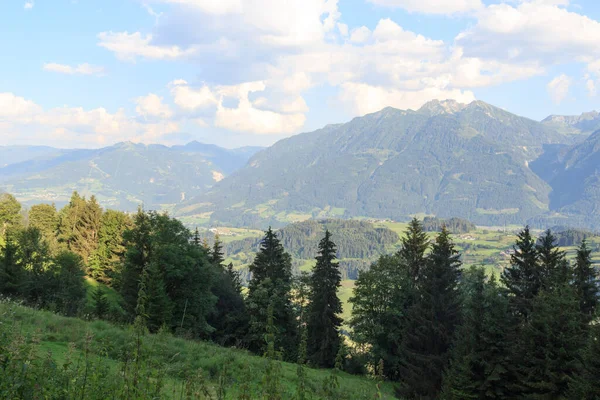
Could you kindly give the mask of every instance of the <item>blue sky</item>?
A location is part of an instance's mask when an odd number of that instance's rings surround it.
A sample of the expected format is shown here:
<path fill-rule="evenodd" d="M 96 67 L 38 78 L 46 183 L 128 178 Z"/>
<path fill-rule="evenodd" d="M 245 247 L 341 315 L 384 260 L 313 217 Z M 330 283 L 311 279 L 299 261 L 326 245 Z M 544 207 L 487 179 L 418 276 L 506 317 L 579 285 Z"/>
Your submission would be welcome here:
<path fill-rule="evenodd" d="M 7 0 L 0 7 L 0 49 L 3 55 L 0 65 L 0 144 L 40 144 L 67 147 L 99 147 L 126 140 L 148 143 L 175 144 L 195 140 L 226 146 L 269 145 L 284 137 L 339 122 L 389 106 L 416 109 L 429 100 L 451 98 L 463 102 L 481 100 L 537 120 L 551 114 L 575 114 L 600 108 L 600 3 L 595 0 L 247 0 Z"/>

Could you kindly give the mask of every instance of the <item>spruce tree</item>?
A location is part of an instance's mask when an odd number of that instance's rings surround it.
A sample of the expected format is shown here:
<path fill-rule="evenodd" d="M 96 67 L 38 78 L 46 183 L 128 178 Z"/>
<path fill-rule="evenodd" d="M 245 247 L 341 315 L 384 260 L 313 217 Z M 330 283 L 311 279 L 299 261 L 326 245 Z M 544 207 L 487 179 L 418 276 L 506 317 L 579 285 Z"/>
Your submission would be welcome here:
<path fill-rule="evenodd" d="M 585 332 L 579 311 L 579 303 L 574 289 L 567 285 L 548 291 L 541 291 L 533 301 L 529 321 L 523 328 L 520 339 L 515 348 L 520 354 L 521 358 L 512 357 L 519 367 L 520 380 L 523 387 L 522 395 L 528 398 L 549 398 L 558 399 L 567 397 L 570 382 L 580 374 L 579 354 L 585 343 Z"/>
<path fill-rule="evenodd" d="M 580 311 L 585 317 L 585 321 L 589 322 L 592 318 L 597 308 L 599 300 L 599 294 L 600 290 L 598 276 L 591 259 L 591 249 L 588 248 L 586 240 L 584 239 L 577 251 L 574 269 L 574 285 L 576 289 L 580 304 Z"/>
<path fill-rule="evenodd" d="M 308 344 L 308 357 L 314 365 L 326 368 L 333 368 L 340 343 L 339 329 L 343 321 L 339 316 L 342 311 L 342 306 L 337 294 L 338 290 L 341 285 L 341 276 L 336 258 L 336 247 L 331 238 L 331 233 L 327 229 L 324 237 L 319 244 L 319 251 L 310 281 L 311 289 L 307 316 Z"/>
<path fill-rule="evenodd" d="M 47 204 L 38 204 L 31 207 L 28 213 L 28 226 L 36 228 L 41 232 L 42 236 L 50 248 L 52 254 L 56 254 L 58 249 L 58 243 L 57 239 L 59 223 L 59 216 L 54 204 L 51 205 Z"/>
<path fill-rule="evenodd" d="M 100 319 L 104 319 L 107 315 L 109 311 L 110 307 L 106 293 L 102 286 L 98 285 L 92 293 L 92 297 L 94 308 L 94 315 Z"/>
<path fill-rule="evenodd" d="M 541 282 L 541 288 L 547 290 L 551 290 L 564 284 L 570 280 L 570 267 L 566 257 L 566 253 L 559 248 L 555 237 L 549 229 L 540 237 L 536 248 L 538 253 Z"/>
<path fill-rule="evenodd" d="M 541 289 L 544 281 L 544 276 L 540 265 L 539 254 L 536 248 L 535 240 L 532 235 L 528 226 L 518 233 L 516 243 L 513 247 L 514 252 L 511 256 L 511 265 L 504 270 L 501 277 L 502 283 L 506 286 L 507 290 L 510 295 L 511 305 L 515 313 L 526 319 L 530 312 L 532 305 L 532 301 Z"/>
<path fill-rule="evenodd" d="M 156 262 L 151 262 L 145 272 L 142 276 L 145 280 L 144 284 L 147 297 L 145 305 L 146 326 L 150 332 L 157 332 L 164 325 L 171 325 L 171 314 L 173 306 L 167 292 L 164 277 L 160 267 Z"/>
<path fill-rule="evenodd" d="M 249 284 L 247 300 L 247 305 L 250 322 L 247 344 L 252 351 L 260 353 L 264 352 L 264 342 L 263 337 L 267 324 L 267 308 L 272 305 L 274 312 L 274 328 L 276 332 L 276 348 L 283 348 L 285 352 L 285 359 L 294 360 L 296 356 L 297 338 L 297 328 L 291 300 L 291 257 L 284 249 L 275 232 L 270 227 L 266 232 L 261 244 L 259 251 L 249 269 L 252 276 Z"/>
<path fill-rule="evenodd" d="M 0 247 L 0 293 L 6 296 L 12 297 L 16 297 L 21 295 L 24 288 L 25 280 L 25 272 L 22 268 L 19 262 L 18 245 L 14 237 L 16 235 L 11 230 L 7 230 L 4 246 Z"/>
<path fill-rule="evenodd" d="M 16 227 L 22 225 L 21 205 L 13 195 L 6 193 L 0 193 L 0 237 L 3 237 L 9 227 Z"/>
<path fill-rule="evenodd" d="M 508 358 L 510 343 L 508 339 L 508 334 L 510 327 L 510 319 L 507 299 L 502 295 L 494 275 L 486 282 L 484 268 L 471 267 L 463 277 L 462 288 L 464 299 L 461 324 L 457 329 L 456 338 L 451 351 L 451 360 L 449 368 L 444 377 L 442 398 L 447 400 L 470 399 L 502 399 L 509 398 L 511 394 L 512 371 L 513 367 Z"/>
<path fill-rule="evenodd" d="M 75 316 L 82 306 L 85 299 L 86 291 L 84 277 L 84 266 L 83 261 L 79 255 L 68 251 L 62 251 L 54 258 L 54 269 L 52 278 L 57 282 L 54 286 L 58 289 L 54 295 L 59 310 L 67 316 Z"/>
<path fill-rule="evenodd" d="M 224 255 L 220 238 L 218 234 L 216 234 L 215 237 L 213 245 L 212 250 L 210 253 L 210 260 L 212 263 L 214 265 L 222 268 L 222 265 L 224 261 Z"/>
<path fill-rule="evenodd" d="M 405 260 L 410 276 L 416 279 L 419 275 L 420 271 L 424 264 L 425 258 L 425 253 L 428 249 L 430 245 L 429 239 L 421 223 L 417 218 L 413 218 L 410 222 L 404 237 L 401 240 L 402 246 L 399 255 Z"/>
<path fill-rule="evenodd" d="M 460 254 L 455 250 L 448 231 L 444 227 L 436 238 L 424 267 L 419 274 L 419 283 L 414 305 L 408 311 L 405 331 L 402 338 L 401 349 L 402 357 L 400 375 L 402 384 L 398 391 L 399 396 L 434 399 L 438 395 L 442 384 L 442 373 L 448 364 L 450 348 L 460 314 L 460 296 L 457 288 L 460 277 Z"/>
<path fill-rule="evenodd" d="M 581 373 L 572 381 L 570 385 L 568 398 L 577 399 L 596 399 L 600 397 L 600 324 L 596 324 L 591 327 L 588 337 L 586 346 L 582 351 L 582 358 L 583 363 Z"/>

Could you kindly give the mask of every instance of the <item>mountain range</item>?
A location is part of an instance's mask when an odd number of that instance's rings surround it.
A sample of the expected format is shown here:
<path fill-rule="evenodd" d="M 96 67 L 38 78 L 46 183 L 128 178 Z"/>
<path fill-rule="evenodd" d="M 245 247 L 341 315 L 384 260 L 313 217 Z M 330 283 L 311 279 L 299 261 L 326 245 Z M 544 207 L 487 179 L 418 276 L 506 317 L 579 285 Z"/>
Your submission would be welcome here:
<path fill-rule="evenodd" d="M 190 223 L 263 228 L 269 225 L 276 227 L 310 218 L 366 218 L 404 220 L 414 215 L 434 215 L 442 218 L 461 217 L 480 225 L 524 224 L 528 222 L 536 226 L 569 225 L 597 229 L 600 220 L 593 215 L 600 203 L 600 113 L 593 111 L 577 116 L 551 116 L 541 121 L 534 121 L 480 101 L 464 104 L 449 100 L 425 103 L 419 110 L 400 110 L 389 107 L 342 124 L 329 125 L 313 132 L 302 133 L 282 140 L 263 150 L 255 147 L 231 150 L 195 142 L 182 146 L 147 145 L 124 143 L 97 150 L 64 150 L 45 147 L 0 148 L 0 183 L 0 188 L 15 194 L 27 203 L 46 201 L 65 202 L 72 190 L 96 195 L 104 206 L 130 210 L 142 202 L 148 208 L 166 209 Z"/>
<path fill-rule="evenodd" d="M 548 157 L 547 152 L 559 153 L 586 142 L 588 125 L 580 123 L 586 118 L 557 117 L 541 122 L 518 116 L 480 101 L 464 104 L 449 100 L 429 102 L 416 111 L 387 108 L 343 124 L 331 125 L 313 132 L 301 134 L 282 140 L 251 158 L 247 165 L 215 185 L 207 192 L 177 207 L 177 215 L 209 215 L 213 224 L 251 226 L 280 225 L 296 220 L 312 217 L 365 217 L 401 220 L 417 214 L 435 215 L 444 218 L 459 216 L 482 225 L 519 224 L 553 211 L 556 195 L 550 180 L 543 178 L 529 166 L 545 156 L 555 163 L 555 157 Z M 561 119 L 563 129 L 557 129 L 555 121 Z"/>
<path fill-rule="evenodd" d="M 27 204 L 43 202 L 52 202 L 60 206 L 68 202 L 71 193 L 76 190 L 83 195 L 95 195 L 103 206 L 130 211 L 136 209 L 141 204 L 150 209 L 164 209 L 201 193 L 233 171 L 243 166 L 252 155 L 262 148 L 248 147 L 231 150 L 195 142 L 182 146 L 147 145 L 125 142 L 99 149 L 59 149 L 47 147 L 12 146 L 0 147 L 0 189 L 15 194 L 19 200 Z"/>

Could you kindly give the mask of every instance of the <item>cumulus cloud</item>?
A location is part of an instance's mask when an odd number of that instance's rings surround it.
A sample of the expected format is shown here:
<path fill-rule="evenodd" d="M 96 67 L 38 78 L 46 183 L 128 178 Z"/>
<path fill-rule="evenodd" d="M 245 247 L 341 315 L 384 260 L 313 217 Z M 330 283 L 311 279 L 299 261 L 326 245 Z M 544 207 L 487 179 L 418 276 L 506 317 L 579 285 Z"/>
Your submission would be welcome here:
<path fill-rule="evenodd" d="M 372 3 L 383 6 L 402 8 L 410 12 L 415 12 L 427 14 L 449 14 L 464 13 L 480 9 L 483 5 L 480 0 L 454 0 L 450 1 L 446 0 L 368 0 Z"/>
<path fill-rule="evenodd" d="M 3 144 L 32 143 L 59 146 L 75 146 L 96 147 L 108 145 L 123 140 L 152 143 L 164 140 L 164 136 L 179 131 L 179 125 L 172 121 L 163 121 L 152 123 L 144 123 L 127 116 L 122 108 L 113 114 L 103 108 L 88 110 L 78 107 L 61 107 L 49 109 L 45 109 L 31 101 L 11 93 L 0 93 L 0 119 L 4 122 L 0 126 L 0 140 Z"/>
<path fill-rule="evenodd" d="M 551 98 L 554 103 L 559 104 L 567 97 L 572 81 L 571 78 L 564 74 L 561 74 L 550 81 L 547 85 L 547 91 Z"/>
<path fill-rule="evenodd" d="M 192 47 L 183 49 L 176 45 L 166 46 L 155 45 L 151 43 L 153 38 L 152 34 L 143 35 L 139 32 L 130 33 L 126 32 L 103 32 L 98 34 L 99 41 L 98 45 L 107 49 L 115 53 L 118 58 L 125 61 L 135 61 L 137 57 L 149 59 L 174 60 L 188 57 L 197 52 L 197 49 Z"/>
<path fill-rule="evenodd" d="M 26 1 L 24 5 L 24 9 L 27 10 L 31 10 L 34 6 L 34 2 L 32 1 Z"/>
<path fill-rule="evenodd" d="M 136 107 L 136 112 L 140 115 L 147 118 L 157 118 L 168 119 L 172 117 L 173 113 L 168 105 L 163 103 L 163 98 L 155 94 L 151 93 L 147 95 L 139 97 L 135 99 Z"/>
<path fill-rule="evenodd" d="M 340 101 L 344 102 L 350 106 L 356 113 L 362 115 L 380 110 L 386 106 L 390 106 L 401 109 L 418 109 L 425 103 L 431 100 L 438 99 L 452 99 L 462 103 L 469 103 L 475 100 L 475 96 L 472 92 L 455 89 L 448 90 L 431 87 L 413 91 L 391 89 L 359 83 L 346 83 L 342 85 L 342 91 L 340 95 Z"/>
<path fill-rule="evenodd" d="M 64 64 L 54 63 L 45 63 L 43 66 L 43 70 L 48 71 L 71 75 L 94 75 L 99 76 L 104 75 L 105 71 L 103 67 L 99 66 L 95 66 L 87 63 L 80 64 L 76 66 L 72 66 Z"/>

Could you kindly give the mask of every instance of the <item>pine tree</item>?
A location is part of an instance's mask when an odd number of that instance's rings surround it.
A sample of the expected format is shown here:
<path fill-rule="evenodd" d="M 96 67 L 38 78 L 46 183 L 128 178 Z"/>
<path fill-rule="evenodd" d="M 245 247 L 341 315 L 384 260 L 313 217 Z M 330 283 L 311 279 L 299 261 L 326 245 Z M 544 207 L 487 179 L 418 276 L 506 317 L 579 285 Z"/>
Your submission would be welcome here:
<path fill-rule="evenodd" d="M 43 238 L 49 246 L 52 254 L 56 254 L 58 247 L 57 234 L 58 236 L 59 218 L 58 213 L 54 204 L 51 205 L 47 204 L 38 204 L 31 207 L 28 213 L 28 226 L 36 228 L 41 232 Z"/>
<path fill-rule="evenodd" d="M 285 252 L 283 246 L 273 230 L 269 227 L 261 243 L 261 247 L 249 269 L 252 276 L 249 284 L 247 300 L 248 313 L 250 317 L 249 333 L 246 340 L 249 348 L 256 352 L 264 352 L 263 332 L 265 332 L 267 321 L 266 310 L 271 303 L 274 310 L 274 328 L 277 332 L 276 339 L 276 348 L 283 348 L 285 352 L 285 359 L 292 360 L 296 357 L 297 335 L 297 328 L 291 300 L 291 256 Z"/>
<path fill-rule="evenodd" d="M 419 282 L 417 296 L 414 304 L 408 311 L 406 325 L 401 345 L 401 373 L 402 384 L 398 391 L 398 395 L 412 398 L 417 397 L 433 399 L 438 395 L 442 384 L 442 373 L 448 363 L 450 347 L 459 318 L 460 308 L 460 297 L 457 287 L 460 276 L 460 254 L 455 250 L 448 231 L 444 227 L 436 238 L 426 263 L 419 273 Z"/>
<path fill-rule="evenodd" d="M 502 399 L 509 398 L 511 394 L 512 368 L 508 357 L 510 344 L 508 337 L 510 322 L 508 303 L 506 297 L 502 295 L 493 275 L 487 283 L 484 268 L 471 267 L 463 276 L 462 289 L 465 298 L 463 307 L 461 324 L 457 330 L 456 338 L 451 351 L 451 361 L 450 366 L 444 377 L 442 398 L 447 400 L 470 399 Z"/>
<path fill-rule="evenodd" d="M 5 244 L 0 249 L 0 293 L 10 297 L 16 297 L 20 295 L 24 289 L 25 279 L 25 272 L 21 267 L 18 256 L 18 246 L 14 238 L 15 235 L 12 231 L 8 230 L 6 234 Z"/>
<path fill-rule="evenodd" d="M 585 343 L 585 331 L 582 324 L 578 300 L 572 287 L 565 285 L 550 291 L 541 291 L 533 301 L 529 321 L 523 328 L 520 340 L 515 349 L 521 354 L 521 358 L 512 357 L 518 362 L 523 390 L 521 394 L 528 398 L 566 398 L 570 383 L 580 373 L 579 354 Z"/>
<path fill-rule="evenodd" d="M 327 368 L 333 367 L 340 343 L 339 329 L 343 321 L 339 316 L 342 311 L 342 306 L 337 294 L 338 290 L 341 285 L 341 276 L 336 258 L 336 245 L 332 242 L 330 233 L 327 229 L 324 237 L 319 244 L 319 253 L 316 259 L 317 261 L 311 276 L 311 290 L 307 318 L 308 342 L 308 357 L 314 365 Z"/>
<path fill-rule="evenodd" d="M 107 315 L 110 309 L 110 305 L 105 291 L 99 284 L 92 293 L 92 298 L 94 306 L 94 313 L 96 317 L 100 319 L 104 319 Z"/>
<path fill-rule="evenodd" d="M 118 281 L 123 270 L 121 270 L 126 250 L 124 236 L 124 232 L 132 228 L 133 222 L 129 216 L 123 212 L 111 210 L 106 210 L 102 215 L 98 236 L 98 245 L 97 249 L 90 257 L 88 268 L 92 277 L 110 287 L 116 287 L 119 283 Z"/>
<path fill-rule="evenodd" d="M 216 234 L 215 237 L 212 250 L 210 254 L 210 260 L 212 264 L 221 268 L 224 261 L 224 255 L 221 242 L 218 234 Z"/>
<path fill-rule="evenodd" d="M 516 243 L 513 247 L 514 252 L 511 256 L 511 265 L 504 270 L 501 277 L 502 282 L 506 287 L 510 295 L 511 304 L 514 312 L 526 319 L 529 315 L 534 297 L 538 294 L 543 285 L 544 277 L 534 239 L 531 235 L 529 227 L 525 227 L 524 230 L 518 233 Z"/>
<path fill-rule="evenodd" d="M 146 326 L 150 332 L 157 332 L 164 325 L 169 325 L 171 322 L 171 313 L 173 308 L 165 286 L 163 273 L 157 263 L 151 262 L 148 267 L 146 273 L 142 275 L 145 280 L 144 284 L 147 297 L 145 304 Z"/>
<path fill-rule="evenodd" d="M 583 350 L 583 363 L 581 373 L 572 381 L 570 385 L 568 398 L 575 399 L 598 399 L 600 396 L 600 370 L 600 324 L 596 324 L 591 327 L 586 346 Z"/>
<path fill-rule="evenodd" d="M 83 261 L 80 256 L 74 253 L 66 251 L 62 251 L 54 258 L 55 270 L 52 278 L 56 280 L 56 285 L 57 289 L 54 295 L 59 310 L 68 316 L 75 316 L 84 303 L 86 292 L 84 278 L 84 266 Z"/>
<path fill-rule="evenodd" d="M 559 248 L 555 237 L 550 230 L 547 230 L 540 238 L 536 248 L 538 253 L 541 282 L 541 289 L 549 290 L 567 283 L 570 279 L 570 267 L 566 257 L 566 253 Z"/>
<path fill-rule="evenodd" d="M 587 243 L 584 239 L 577 251 L 574 270 L 574 283 L 580 303 L 580 311 L 585 317 L 585 321 L 590 322 L 597 308 L 599 300 L 598 296 L 600 291 L 598 276 L 595 269 L 592 264 L 591 255 L 591 249 L 588 248 Z"/>
<path fill-rule="evenodd" d="M 413 218 L 409 224 L 405 236 L 401 239 L 402 247 L 398 254 L 405 260 L 410 276 L 415 278 L 419 276 L 421 268 L 423 267 L 425 259 L 425 253 L 428 249 L 430 245 L 429 239 L 421 224 L 417 218 Z"/>

